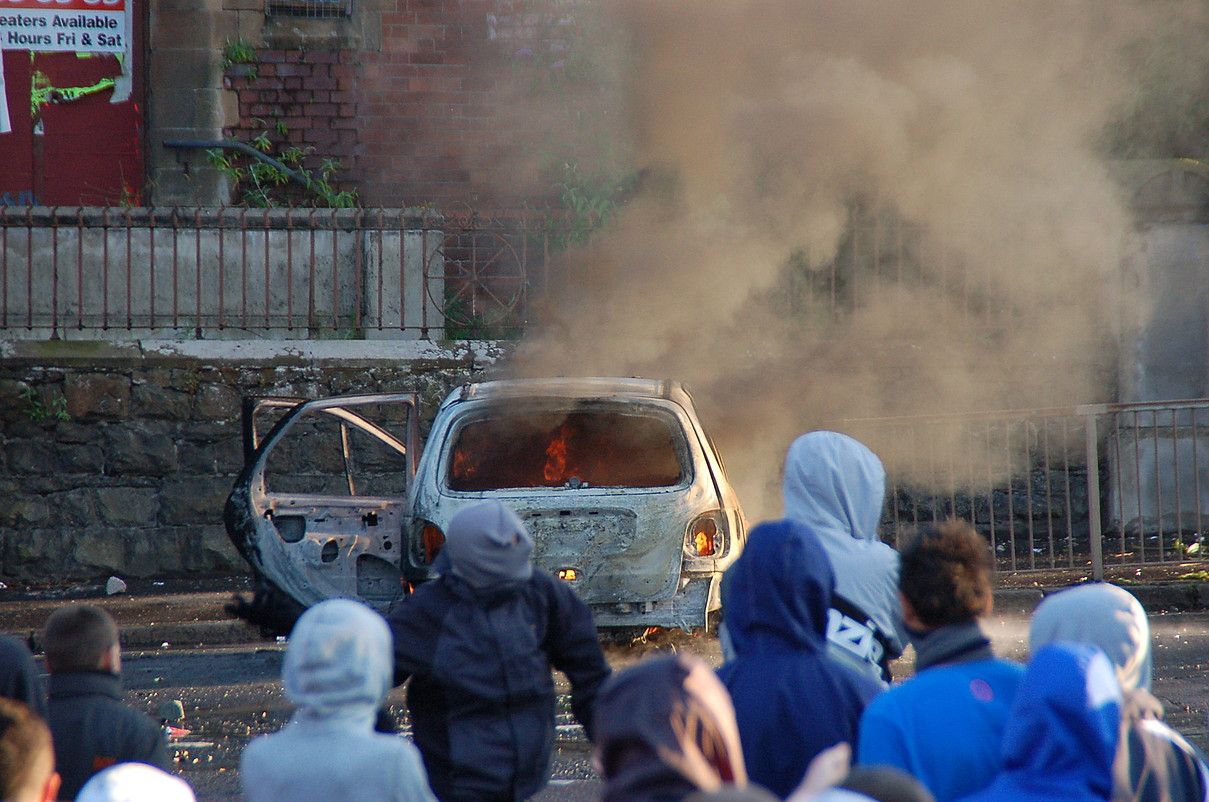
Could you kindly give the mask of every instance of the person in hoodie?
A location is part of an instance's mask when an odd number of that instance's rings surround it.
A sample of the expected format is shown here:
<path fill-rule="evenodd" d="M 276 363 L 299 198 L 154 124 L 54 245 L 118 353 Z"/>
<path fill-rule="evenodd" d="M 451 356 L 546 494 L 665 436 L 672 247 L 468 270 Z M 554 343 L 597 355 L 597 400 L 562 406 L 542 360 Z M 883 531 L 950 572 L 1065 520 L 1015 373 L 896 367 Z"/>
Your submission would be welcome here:
<path fill-rule="evenodd" d="M 991 612 L 993 600 L 991 552 L 985 539 L 964 521 L 952 520 L 918 532 L 901 551 L 900 593 L 904 617 L 916 655 L 916 675 L 873 700 L 862 716 L 858 752 L 860 764 L 896 767 L 921 780 L 939 802 L 949 802 L 988 785 L 1001 768 L 1000 745 L 1007 718 L 1023 674 L 1023 666 L 996 658 L 979 621 Z"/>
<path fill-rule="evenodd" d="M 48 710 L 46 693 L 42 683 L 40 673 L 29 647 L 22 641 L 8 635 L 0 635 L 0 697 L 22 702 L 44 721 L 48 718 Z"/>
<path fill-rule="evenodd" d="M 185 781 L 160 769 L 140 763 L 123 763 L 108 768 L 93 776 L 75 798 L 75 802 L 197 802 L 194 793 Z"/>
<path fill-rule="evenodd" d="M 375 716 L 391 686 L 393 672 L 391 635 L 383 617 L 362 604 L 346 599 L 329 599 L 310 608 L 300 617 L 291 634 L 281 673 L 285 694 L 299 708 L 281 731 L 254 739 L 241 756 L 241 781 L 247 802 L 341 802 L 434 802 L 417 749 L 402 737 L 374 732 Z"/>
<path fill-rule="evenodd" d="M 1150 630 L 1145 611 L 1136 598 L 1123 588 L 1103 583 L 1092 583 L 1061 591 L 1045 598 L 1034 613 L 1030 628 L 1030 648 L 1034 650 L 1054 641 L 1073 641 L 1097 645 L 1113 664 L 1125 698 L 1121 737 L 1114 767 L 1114 799 L 1120 802 L 1205 802 L 1209 797 L 1209 773 L 1203 753 L 1162 721 L 1163 705 L 1149 693 L 1151 674 Z"/>
<path fill-rule="evenodd" d="M 815 431 L 800 436 L 791 445 L 786 456 L 782 486 L 785 518 L 803 523 L 818 537 L 832 565 L 837 586 L 828 617 L 827 638 L 831 654 L 888 681 L 890 662 L 902 653 L 906 640 L 897 588 L 898 556 L 894 549 L 878 540 L 878 525 L 885 497 L 885 470 L 875 453 L 848 435 L 828 431 Z"/>
<path fill-rule="evenodd" d="M 1113 789 L 1112 773 L 1121 717 L 1121 694 L 1115 673 L 1104 653 L 1090 645 L 1060 642 L 1044 646 L 1034 653 L 1025 671 L 1005 731 L 1002 747 L 1003 769 L 989 787 L 961 799 L 966 802 L 1110 802 Z"/>
<path fill-rule="evenodd" d="M 489 500 L 463 508 L 449 522 L 446 543 L 436 562 L 440 577 L 423 585 L 390 612 L 388 620 L 394 636 L 395 682 L 412 679 L 406 696 L 416 739 L 434 792 L 441 800 L 520 800 L 535 794 L 547 781 L 554 740 L 555 692 L 550 666 L 564 672 L 571 686 L 571 710 L 592 739 L 596 693 L 611 671 L 599 646 L 590 610 L 566 584 L 531 566 L 532 540 L 518 516 L 499 502 Z"/>
<path fill-rule="evenodd" d="M 598 705 L 596 741 L 593 762 L 605 783 L 601 802 L 680 802 L 696 792 L 743 791 L 749 787 L 740 739 L 730 698 L 716 676 L 700 659 L 685 654 L 648 659 L 612 677 L 601 691 Z"/>
<path fill-rule="evenodd" d="M 821 542 L 805 525 L 792 519 L 759 524 L 751 530 L 745 549 L 730 569 L 723 602 L 733 657 L 717 671 L 733 701 L 750 778 L 785 799 L 798 786 L 813 758 L 836 743 L 856 743 L 860 718 L 867 704 L 882 690 L 877 679 L 827 656 L 826 631 L 836 578 Z"/>

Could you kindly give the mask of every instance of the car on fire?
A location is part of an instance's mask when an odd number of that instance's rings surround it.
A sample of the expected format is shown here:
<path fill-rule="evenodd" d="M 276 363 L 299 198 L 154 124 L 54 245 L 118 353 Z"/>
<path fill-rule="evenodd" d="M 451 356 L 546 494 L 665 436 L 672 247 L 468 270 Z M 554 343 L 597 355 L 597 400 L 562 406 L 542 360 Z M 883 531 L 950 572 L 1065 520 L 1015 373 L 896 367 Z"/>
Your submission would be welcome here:
<path fill-rule="evenodd" d="M 745 520 L 716 449 L 700 425 L 690 394 L 677 382 L 638 379 L 584 378 L 506 380 L 464 385 L 450 393 L 438 408 L 421 456 L 418 399 L 411 393 L 353 395 L 306 401 L 295 398 L 249 398 L 244 401 L 245 465 L 228 499 L 224 518 L 231 538 L 252 567 L 263 593 L 298 610 L 333 596 L 359 598 L 384 612 L 418 584 L 431 579 L 450 519 L 459 509 L 484 499 L 497 499 L 516 510 L 534 537 L 534 564 L 568 582 L 591 608 L 599 627 L 702 627 L 718 607 L 721 572 L 738 556 L 745 539 Z M 263 418 L 278 417 L 262 438 Z"/>

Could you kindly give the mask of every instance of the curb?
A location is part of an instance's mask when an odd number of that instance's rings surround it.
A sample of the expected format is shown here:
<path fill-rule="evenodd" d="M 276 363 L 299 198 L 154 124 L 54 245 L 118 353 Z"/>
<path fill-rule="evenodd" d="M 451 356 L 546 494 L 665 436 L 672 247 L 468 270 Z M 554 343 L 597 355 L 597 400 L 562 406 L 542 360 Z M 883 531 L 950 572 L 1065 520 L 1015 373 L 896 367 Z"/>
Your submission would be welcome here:
<path fill-rule="evenodd" d="M 125 627 L 120 630 L 120 641 L 124 650 L 143 650 L 169 648 L 194 648 L 206 646 L 223 646 L 274 642 L 263 637 L 258 628 L 245 622 L 232 619 L 228 620 L 175 623 Z M 4 633 L 25 641 L 35 653 L 42 653 L 41 630 L 5 631 Z"/>
<path fill-rule="evenodd" d="M 1209 609 L 1209 583 L 1193 582 L 1178 582 L 1162 584 L 1119 584 L 1139 600 L 1148 613 L 1181 612 L 1199 611 Z M 994 591 L 995 611 L 1029 614 L 1045 596 L 1063 590 L 1067 586 L 1047 588 L 999 588 Z"/>

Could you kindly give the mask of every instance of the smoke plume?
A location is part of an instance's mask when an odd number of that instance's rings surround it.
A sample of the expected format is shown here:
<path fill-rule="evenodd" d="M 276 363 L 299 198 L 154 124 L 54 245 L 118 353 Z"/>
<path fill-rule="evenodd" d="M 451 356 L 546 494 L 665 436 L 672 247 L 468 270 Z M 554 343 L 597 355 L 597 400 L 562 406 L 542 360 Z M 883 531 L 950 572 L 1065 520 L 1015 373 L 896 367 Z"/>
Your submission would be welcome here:
<path fill-rule="evenodd" d="M 510 369 L 517 375 L 637 375 L 679 378 L 691 387 L 752 517 L 778 512 L 775 487 L 785 447 L 796 434 L 822 426 L 845 428 L 870 439 L 894 473 L 939 486 L 933 467 L 969 444 L 938 429 L 926 459 L 843 420 L 1085 403 L 1112 397 L 1115 356 L 1113 321 L 1122 296 L 1117 273 L 1131 225 L 1128 204 L 1103 152 L 1104 129 L 1136 90 L 1120 54 L 1144 45 L 1157 16 L 1170 31 L 1173 15 L 1192 15 L 1194 6 L 1114 0 L 1029 1 L 918 0 L 910 3 L 816 0 L 685 3 L 620 0 L 606 4 L 607 27 L 625 47 L 619 142 L 646 178 L 612 224 L 583 247 L 567 252 Z"/>

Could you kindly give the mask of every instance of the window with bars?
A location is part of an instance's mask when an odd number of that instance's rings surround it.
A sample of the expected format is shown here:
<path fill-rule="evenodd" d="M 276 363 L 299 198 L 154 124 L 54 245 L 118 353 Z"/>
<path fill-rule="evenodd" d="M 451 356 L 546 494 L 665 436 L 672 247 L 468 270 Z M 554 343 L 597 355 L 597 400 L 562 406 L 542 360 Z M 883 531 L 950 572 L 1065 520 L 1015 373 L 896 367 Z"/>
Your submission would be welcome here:
<path fill-rule="evenodd" d="M 352 0 L 267 0 L 266 13 L 271 16 L 288 16 L 314 18 L 336 18 L 347 17 L 351 15 Z"/>

